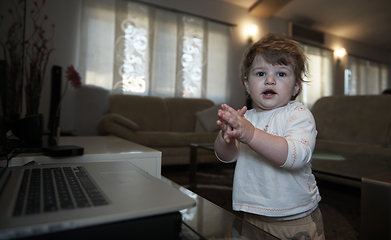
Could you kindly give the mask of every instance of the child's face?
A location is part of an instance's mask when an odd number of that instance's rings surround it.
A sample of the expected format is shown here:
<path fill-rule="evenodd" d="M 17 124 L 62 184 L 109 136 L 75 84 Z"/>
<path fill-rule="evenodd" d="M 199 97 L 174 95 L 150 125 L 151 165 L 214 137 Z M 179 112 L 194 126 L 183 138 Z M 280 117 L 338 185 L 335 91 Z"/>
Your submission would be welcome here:
<path fill-rule="evenodd" d="M 252 99 L 255 104 L 254 108 L 258 111 L 266 111 L 284 106 L 289 103 L 291 97 L 297 94 L 300 86 L 295 82 L 294 68 L 290 63 L 288 66 L 282 65 L 273 65 L 269 63 L 260 55 L 255 57 L 247 78 L 244 82 L 246 88 Z"/>

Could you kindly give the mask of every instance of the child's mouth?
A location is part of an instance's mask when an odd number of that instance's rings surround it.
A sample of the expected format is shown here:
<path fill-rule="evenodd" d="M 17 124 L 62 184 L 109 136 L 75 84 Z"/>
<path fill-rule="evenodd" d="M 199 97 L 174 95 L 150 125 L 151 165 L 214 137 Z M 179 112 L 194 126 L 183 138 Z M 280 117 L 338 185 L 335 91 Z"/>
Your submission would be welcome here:
<path fill-rule="evenodd" d="M 267 91 L 263 92 L 263 95 L 268 96 L 272 96 L 276 94 L 277 93 L 272 90 L 265 90 Z"/>

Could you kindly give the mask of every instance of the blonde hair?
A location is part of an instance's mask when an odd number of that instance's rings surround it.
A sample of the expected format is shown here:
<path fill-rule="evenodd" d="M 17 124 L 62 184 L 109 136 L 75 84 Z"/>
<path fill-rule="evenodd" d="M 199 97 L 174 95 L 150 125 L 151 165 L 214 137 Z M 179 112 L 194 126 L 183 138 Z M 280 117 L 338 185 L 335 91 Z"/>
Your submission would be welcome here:
<path fill-rule="evenodd" d="M 261 55 L 269 64 L 287 65 L 291 64 L 293 66 L 296 82 L 300 87 L 298 93 L 291 98 L 293 100 L 299 95 L 302 87 L 302 83 L 306 81 L 302 78 L 307 75 L 307 67 L 306 69 L 307 58 L 304 53 L 301 46 L 295 41 L 286 37 L 281 36 L 274 34 L 268 34 L 248 48 L 245 53 L 241 64 L 240 71 L 240 78 L 243 83 L 247 79 L 253 62 L 256 56 Z"/>

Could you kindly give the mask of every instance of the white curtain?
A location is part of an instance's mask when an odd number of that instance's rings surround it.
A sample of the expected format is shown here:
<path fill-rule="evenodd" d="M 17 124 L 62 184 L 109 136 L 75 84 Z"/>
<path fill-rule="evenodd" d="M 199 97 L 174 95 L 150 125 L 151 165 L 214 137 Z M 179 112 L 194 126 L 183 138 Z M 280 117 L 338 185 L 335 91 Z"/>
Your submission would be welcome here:
<path fill-rule="evenodd" d="M 380 63 L 361 58 L 356 57 L 352 56 L 348 56 L 348 69 L 345 70 L 345 95 L 358 95 L 375 94 L 379 94 L 387 88 L 388 68 L 387 64 Z"/>
<path fill-rule="evenodd" d="M 204 19 L 135 2 L 120 0 L 113 1 L 97 0 L 84 0 L 81 47 L 86 50 L 80 54 L 80 66 L 85 68 L 85 74 L 84 78 L 87 84 L 100 86 L 115 93 L 171 97 L 209 98 L 217 104 L 225 102 L 229 43 L 229 26 Z"/>
<path fill-rule="evenodd" d="M 176 15 L 166 11 L 156 10 L 155 19 L 155 25 L 153 31 L 154 35 L 152 49 L 160 49 L 165 51 L 154 51 L 154 56 L 152 59 L 152 68 L 156 74 L 152 74 L 150 79 L 151 87 L 149 90 L 149 94 L 154 96 L 169 97 L 175 95 L 175 82 L 176 76 L 175 72 L 177 63 L 177 34 L 178 30 L 176 26 L 177 21 L 177 17 Z M 171 79 L 171 81 L 162 81 L 162 79 Z"/>
<path fill-rule="evenodd" d="M 209 22 L 208 49 L 209 49 L 208 54 L 207 60 L 208 64 L 207 73 L 206 98 L 211 99 L 216 103 L 221 103 L 225 102 L 226 92 L 226 85 L 228 77 L 228 71 L 227 67 L 228 65 L 229 53 L 228 49 L 230 44 L 229 41 L 229 30 L 227 26 L 211 22 Z"/>
<path fill-rule="evenodd" d="M 308 59 L 308 63 L 307 67 L 308 71 L 308 76 L 305 80 L 308 82 L 303 84 L 303 88 L 301 93 L 298 97 L 298 101 L 300 101 L 309 108 L 311 109 L 314 104 L 319 98 L 332 95 L 333 83 L 333 70 L 332 66 L 333 62 L 333 51 L 313 46 L 302 44 L 305 53 Z"/>
<path fill-rule="evenodd" d="M 82 11 L 82 22 L 80 32 L 80 50 L 78 71 L 79 69 L 84 84 L 89 85 L 93 85 L 102 87 L 106 89 L 111 89 L 112 85 L 113 73 L 114 45 L 115 13 L 114 9 L 115 5 L 113 1 L 101 0 L 83 0 Z"/>

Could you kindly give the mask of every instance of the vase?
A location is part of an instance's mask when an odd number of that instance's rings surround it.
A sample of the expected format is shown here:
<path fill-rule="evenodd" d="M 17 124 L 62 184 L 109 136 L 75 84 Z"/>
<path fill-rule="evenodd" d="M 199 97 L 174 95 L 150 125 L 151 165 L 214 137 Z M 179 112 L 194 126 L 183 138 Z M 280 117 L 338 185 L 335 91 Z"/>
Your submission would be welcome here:
<path fill-rule="evenodd" d="M 21 144 L 19 145 L 23 148 L 41 148 L 43 143 L 43 114 L 33 114 L 35 115 L 30 115 L 20 119 L 18 121 L 14 122 L 11 128 L 13 135 L 19 139 Z"/>
<path fill-rule="evenodd" d="M 3 120 L 4 118 L 4 128 L 5 132 L 9 132 L 7 131 L 11 130 L 12 125 L 20 119 L 20 114 L 18 113 L 4 113 Z"/>

